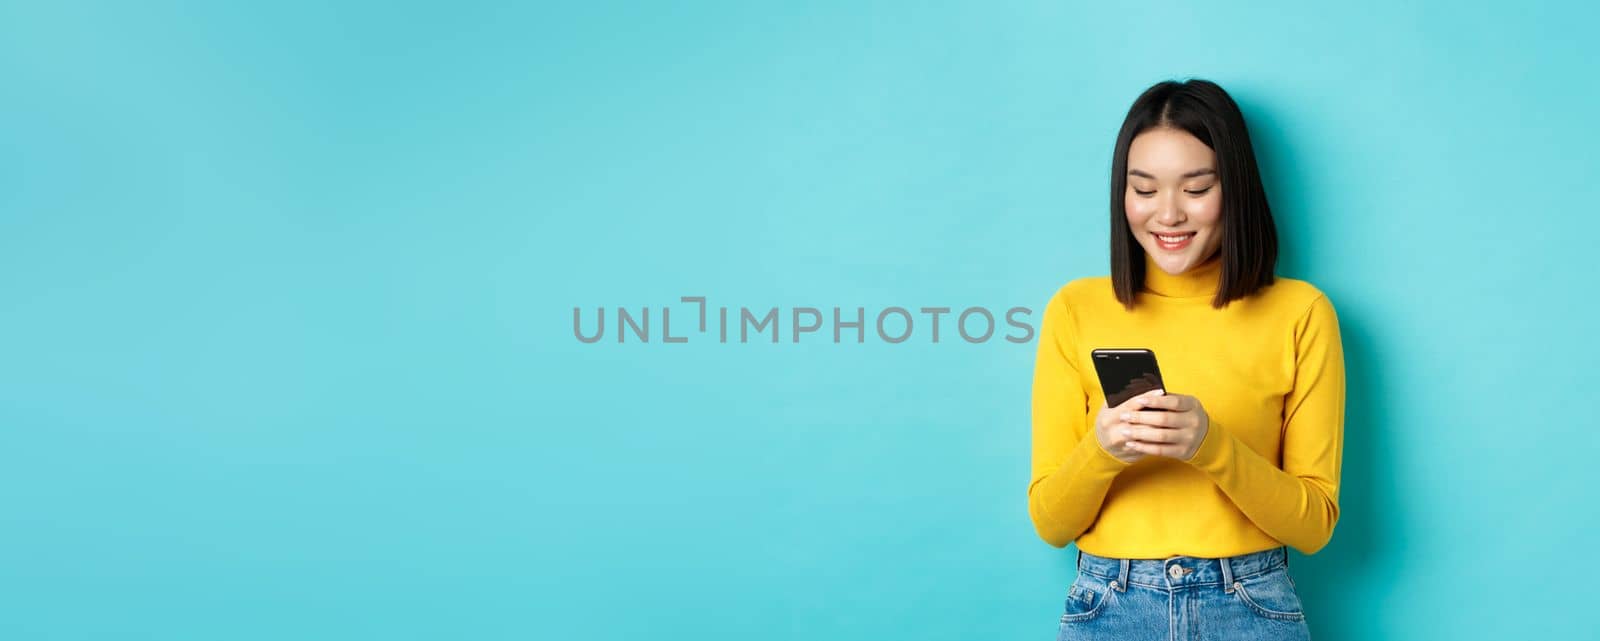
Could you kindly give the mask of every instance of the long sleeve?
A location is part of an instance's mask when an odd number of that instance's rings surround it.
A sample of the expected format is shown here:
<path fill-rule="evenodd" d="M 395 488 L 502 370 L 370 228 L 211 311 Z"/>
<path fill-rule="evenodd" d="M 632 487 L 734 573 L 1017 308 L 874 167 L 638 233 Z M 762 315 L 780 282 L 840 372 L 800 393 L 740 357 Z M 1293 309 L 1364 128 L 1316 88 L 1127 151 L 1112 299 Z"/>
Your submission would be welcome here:
<path fill-rule="evenodd" d="M 1255 525 L 1276 539 L 1309 555 L 1327 545 L 1337 521 L 1346 387 L 1342 345 L 1335 309 L 1325 296 L 1318 296 L 1296 326 L 1294 380 L 1292 390 L 1283 401 L 1282 469 L 1228 432 L 1227 426 L 1213 422 L 1190 463 L 1207 474 Z"/>
<path fill-rule="evenodd" d="M 1045 307 L 1037 351 L 1032 390 L 1032 472 L 1028 492 L 1030 516 L 1040 537 L 1054 547 L 1064 547 L 1089 528 L 1096 518 L 1114 477 L 1129 465 L 1114 457 L 1101 446 L 1086 418 L 1088 400 L 1073 356 L 1076 352 L 1071 312 L 1059 291 Z"/>

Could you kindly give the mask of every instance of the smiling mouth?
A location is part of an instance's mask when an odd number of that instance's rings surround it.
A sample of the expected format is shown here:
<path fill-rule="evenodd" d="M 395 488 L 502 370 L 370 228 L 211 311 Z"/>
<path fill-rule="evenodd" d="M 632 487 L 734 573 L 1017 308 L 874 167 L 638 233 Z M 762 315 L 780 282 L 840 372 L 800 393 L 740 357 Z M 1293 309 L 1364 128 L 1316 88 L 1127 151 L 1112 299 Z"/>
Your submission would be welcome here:
<path fill-rule="evenodd" d="M 1174 235 L 1151 233 L 1152 237 L 1156 239 L 1158 246 L 1164 249 L 1171 250 L 1178 250 L 1186 247 L 1196 234 L 1196 232 L 1188 232 Z"/>

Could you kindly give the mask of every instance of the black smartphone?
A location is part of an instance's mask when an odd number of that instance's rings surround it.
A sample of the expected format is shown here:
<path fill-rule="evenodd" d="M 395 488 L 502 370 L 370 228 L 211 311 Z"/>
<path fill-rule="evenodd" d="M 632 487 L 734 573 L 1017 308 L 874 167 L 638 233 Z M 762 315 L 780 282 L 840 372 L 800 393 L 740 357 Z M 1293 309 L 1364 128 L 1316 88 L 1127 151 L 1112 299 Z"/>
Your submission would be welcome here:
<path fill-rule="evenodd" d="M 1165 389 L 1154 352 L 1148 349 L 1096 349 L 1091 352 L 1093 361 L 1101 386 L 1108 407 L 1116 407 L 1136 396 L 1155 389 Z"/>

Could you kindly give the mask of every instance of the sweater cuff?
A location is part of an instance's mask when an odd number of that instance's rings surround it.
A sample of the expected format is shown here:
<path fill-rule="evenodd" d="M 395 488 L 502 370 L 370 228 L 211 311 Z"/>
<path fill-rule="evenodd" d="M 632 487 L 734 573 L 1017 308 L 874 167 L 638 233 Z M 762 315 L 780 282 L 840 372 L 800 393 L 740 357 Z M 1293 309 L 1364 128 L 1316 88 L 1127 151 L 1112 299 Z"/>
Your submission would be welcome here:
<path fill-rule="evenodd" d="M 1235 448 L 1234 437 L 1213 420 L 1209 425 L 1205 436 L 1193 456 L 1185 461 L 1210 475 L 1215 475 L 1226 469 L 1234 456 Z"/>
<path fill-rule="evenodd" d="M 1086 466 L 1107 476 L 1113 476 L 1132 464 L 1115 457 L 1101 444 L 1092 426 L 1088 433 L 1080 440 L 1079 448 L 1088 447 L 1091 451 L 1086 461 Z"/>

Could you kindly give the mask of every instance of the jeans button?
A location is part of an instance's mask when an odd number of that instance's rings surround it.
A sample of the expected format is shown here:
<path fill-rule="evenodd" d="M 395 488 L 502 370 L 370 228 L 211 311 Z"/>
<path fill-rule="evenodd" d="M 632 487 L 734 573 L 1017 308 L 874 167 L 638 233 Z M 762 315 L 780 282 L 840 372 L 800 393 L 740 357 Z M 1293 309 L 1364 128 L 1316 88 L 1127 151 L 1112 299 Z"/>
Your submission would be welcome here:
<path fill-rule="evenodd" d="M 1169 567 L 1169 574 L 1173 579 L 1177 579 L 1182 577 L 1184 573 L 1182 567 L 1175 564 Z"/>

